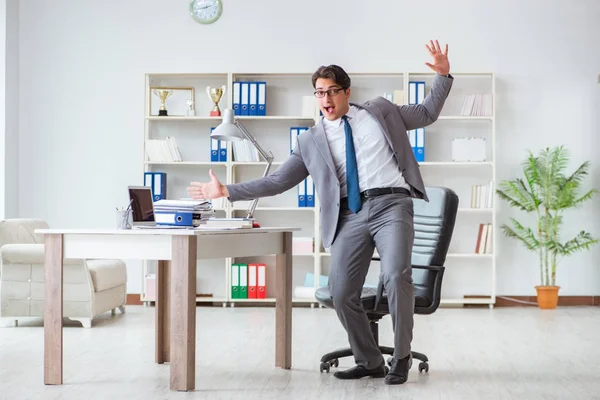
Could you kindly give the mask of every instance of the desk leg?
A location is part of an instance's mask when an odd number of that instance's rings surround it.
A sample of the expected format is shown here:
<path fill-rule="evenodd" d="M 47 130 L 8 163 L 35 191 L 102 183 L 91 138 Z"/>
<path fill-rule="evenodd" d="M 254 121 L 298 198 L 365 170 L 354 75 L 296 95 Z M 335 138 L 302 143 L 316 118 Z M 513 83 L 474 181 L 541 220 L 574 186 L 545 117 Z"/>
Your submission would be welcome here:
<path fill-rule="evenodd" d="M 45 248 L 44 271 L 45 286 L 44 309 L 44 384 L 63 384 L 63 238 L 62 234 L 49 234 L 45 236 Z"/>
<path fill-rule="evenodd" d="M 180 391 L 195 390 L 195 352 L 196 330 L 196 275 L 197 239 L 196 235 L 172 235 L 172 253 L 170 297 L 171 305 L 170 322 L 170 357 L 171 361 L 170 374 L 170 389 Z"/>
<path fill-rule="evenodd" d="M 155 327 L 156 331 L 155 338 L 155 353 L 156 363 L 161 364 L 170 361 L 170 323 L 169 319 L 170 311 L 169 291 L 170 283 L 170 261 L 162 260 L 158 262 L 156 285 L 155 318 Z"/>
<path fill-rule="evenodd" d="M 276 306 L 275 365 L 282 368 L 291 369 L 291 347 L 292 325 L 292 232 L 285 232 L 283 235 L 283 253 L 276 256 L 276 280 L 275 284 L 276 290 Z"/>

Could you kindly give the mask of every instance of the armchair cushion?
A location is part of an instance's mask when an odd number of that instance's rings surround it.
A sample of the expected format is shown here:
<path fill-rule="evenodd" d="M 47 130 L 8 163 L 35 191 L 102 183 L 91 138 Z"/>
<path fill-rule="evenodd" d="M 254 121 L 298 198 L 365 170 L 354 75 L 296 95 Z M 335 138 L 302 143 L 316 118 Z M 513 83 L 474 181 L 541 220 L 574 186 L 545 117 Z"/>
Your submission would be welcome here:
<path fill-rule="evenodd" d="M 36 234 L 34 229 L 49 228 L 44 221 L 33 219 L 9 219 L 0 221 L 0 317 L 12 318 L 16 320 L 21 317 L 41 317 L 44 312 L 45 248 L 43 235 Z M 95 316 L 118 307 L 122 308 L 126 301 L 127 272 L 125 263 L 120 260 L 65 259 L 63 273 L 63 316 L 80 320 L 86 328 L 91 326 L 91 321 Z"/>

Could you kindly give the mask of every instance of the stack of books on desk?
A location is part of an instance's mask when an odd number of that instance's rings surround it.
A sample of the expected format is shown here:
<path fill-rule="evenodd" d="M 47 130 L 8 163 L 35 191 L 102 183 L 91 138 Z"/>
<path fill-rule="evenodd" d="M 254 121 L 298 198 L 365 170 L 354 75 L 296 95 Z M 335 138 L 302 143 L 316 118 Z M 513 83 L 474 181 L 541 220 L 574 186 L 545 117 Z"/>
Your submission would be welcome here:
<path fill-rule="evenodd" d="M 246 218 L 213 218 L 208 219 L 202 226 L 207 228 L 228 229 L 244 229 L 253 228 L 253 220 Z"/>
<path fill-rule="evenodd" d="M 157 224 L 164 225 L 171 225 L 196 227 L 206 223 L 207 220 L 214 217 L 214 210 L 211 203 L 207 201 L 189 200 L 171 200 L 164 199 L 154 202 L 155 217 Z"/>

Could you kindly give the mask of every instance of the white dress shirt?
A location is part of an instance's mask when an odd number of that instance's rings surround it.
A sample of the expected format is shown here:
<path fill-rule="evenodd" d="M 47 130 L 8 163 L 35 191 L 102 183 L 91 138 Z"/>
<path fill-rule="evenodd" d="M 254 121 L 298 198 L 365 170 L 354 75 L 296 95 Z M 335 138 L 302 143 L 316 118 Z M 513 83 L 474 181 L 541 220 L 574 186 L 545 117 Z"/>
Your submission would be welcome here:
<path fill-rule="evenodd" d="M 360 192 L 371 188 L 394 187 L 403 187 L 409 190 L 409 186 L 405 181 L 394 158 L 392 150 L 386 140 L 382 129 L 377 121 L 367 110 L 351 105 L 346 115 L 351 127 L 357 162 Z M 341 117 L 333 122 L 323 118 L 323 123 L 330 150 L 332 155 L 340 185 L 342 198 L 347 197 L 346 180 L 346 154 L 344 121 Z"/>

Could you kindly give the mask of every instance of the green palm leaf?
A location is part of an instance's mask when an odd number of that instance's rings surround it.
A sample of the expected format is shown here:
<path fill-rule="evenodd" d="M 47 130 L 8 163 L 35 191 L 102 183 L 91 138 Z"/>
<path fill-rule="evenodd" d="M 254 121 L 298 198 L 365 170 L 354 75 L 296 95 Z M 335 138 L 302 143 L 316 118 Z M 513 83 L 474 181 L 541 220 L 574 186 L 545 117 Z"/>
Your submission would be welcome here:
<path fill-rule="evenodd" d="M 560 234 L 564 221 L 562 213 L 567 209 L 580 207 L 583 203 L 589 200 L 597 193 L 597 189 L 590 189 L 581 194 L 584 181 L 589 176 L 590 161 L 585 161 L 570 174 L 566 173 L 569 164 L 570 152 L 563 146 L 541 149 L 536 157 L 530 150 L 522 164 L 523 178 L 501 181 L 495 193 L 512 207 L 536 217 L 534 228 L 524 226 L 514 218 L 510 218 L 511 225 L 501 225 L 505 236 L 519 240 L 527 249 L 538 252 L 542 285 L 554 284 L 557 261 L 578 251 L 587 250 L 599 242 L 590 233 L 582 231 L 575 237 L 565 242 L 561 241 Z"/>

